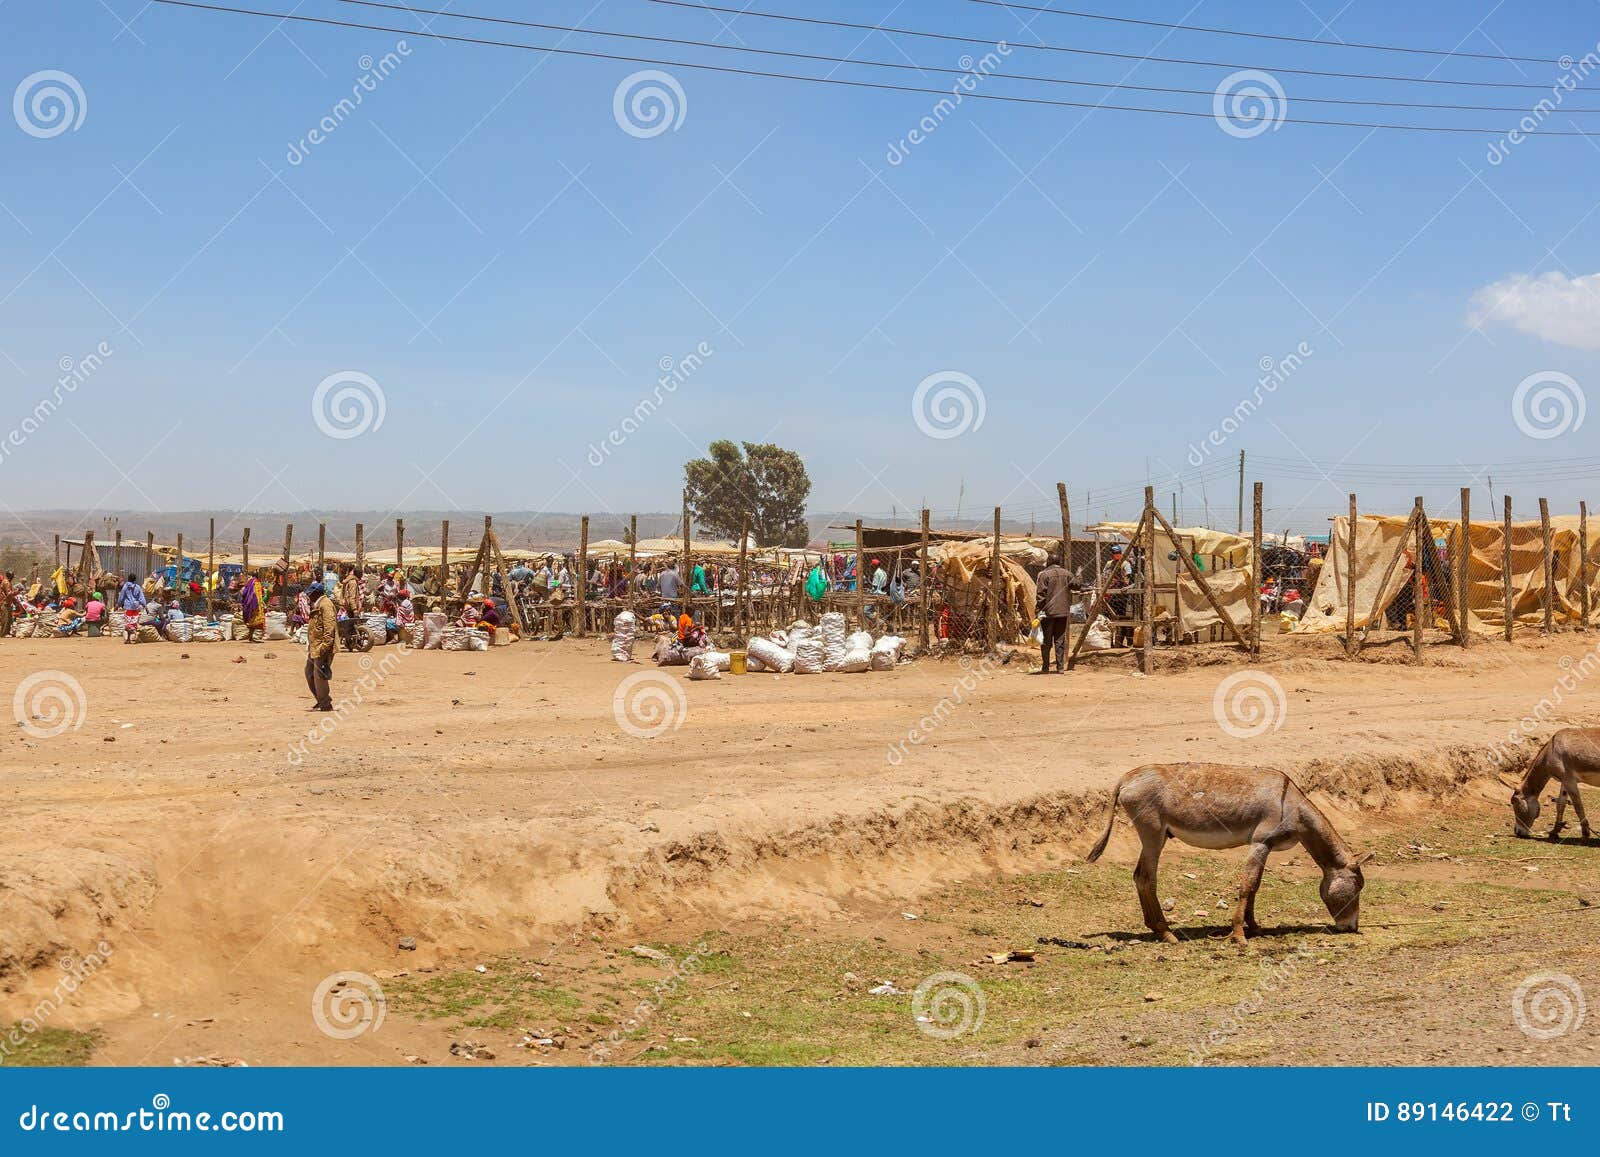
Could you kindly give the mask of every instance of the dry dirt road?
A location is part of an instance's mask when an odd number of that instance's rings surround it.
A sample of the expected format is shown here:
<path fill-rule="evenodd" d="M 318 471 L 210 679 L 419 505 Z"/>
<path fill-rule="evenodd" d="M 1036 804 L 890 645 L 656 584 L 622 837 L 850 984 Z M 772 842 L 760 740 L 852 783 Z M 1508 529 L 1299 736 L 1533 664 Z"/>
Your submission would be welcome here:
<path fill-rule="evenodd" d="M 0 767 L 0 1025 L 33 1011 L 60 979 L 59 958 L 104 950 L 108 963 L 51 1013 L 54 1026 L 103 1030 L 96 1062 L 170 1064 L 174 1058 L 224 1052 L 262 1063 L 397 1063 L 400 1050 L 376 1036 L 340 1042 L 319 1031 L 309 1012 L 311 991 L 332 972 L 413 969 L 589 937 L 624 946 L 675 920 L 736 929 L 779 916 L 824 920 L 846 903 L 901 904 L 957 881 L 1035 870 L 1079 847 L 1102 813 L 1105 785 L 1141 761 L 1199 759 L 1277 765 L 1359 807 L 1380 808 L 1399 791 L 1439 791 L 1495 773 L 1490 750 L 1565 679 L 1572 684 L 1538 728 L 1593 719 L 1596 695 L 1576 674 L 1595 637 L 1571 634 L 1509 646 L 1433 647 L 1420 668 L 1388 648 L 1372 662 L 1344 663 L 1327 641 L 1275 640 L 1237 693 L 1263 688 L 1271 727 L 1246 737 L 1246 715 L 1216 716 L 1218 683 L 1243 667 L 1227 648 L 1200 649 L 1148 679 L 1114 656 L 1065 676 L 1029 676 L 1026 653 L 1007 666 L 927 659 L 885 673 L 685 681 L 684 670 L 613 664 L 600 640 L 528 643 L 484 653 L 374 651 L 367 669 L 344 653 L 335 662 L 336 696 L 367 685 L 324 735 L 307 707 L 300 652 L 291 644 L 124 645 L 114 640 L 0 640 L 0 687 L 15 691 L 18 718 Z M 45 735 L 63 702 L 67 729 Z"/>

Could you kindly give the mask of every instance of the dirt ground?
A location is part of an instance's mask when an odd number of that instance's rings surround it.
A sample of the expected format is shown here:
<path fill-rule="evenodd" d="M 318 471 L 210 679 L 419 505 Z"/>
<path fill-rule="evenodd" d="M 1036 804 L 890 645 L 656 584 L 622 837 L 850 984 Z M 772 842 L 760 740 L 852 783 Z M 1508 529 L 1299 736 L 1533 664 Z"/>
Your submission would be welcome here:
<path fill-rule="evenodd" d="M 1253 1055 L 1254 1028 L 1201 1051 L 1220 1062 L 1447 1061 L 1456 1007 L 1507 1020 L 1507 978 L 1521 966 L 1594 977 L 1589 916 L 1519 926 L 1518 913 L 1582 907 L 1583 897 L 1529 886 L 1530 871 L 1584 870 L 1600 848 L 1516 844 L 1561 860 L 1527 864 L 1487 852 L 1508 828 L 1491 748 L 1546 700 L 1538 732 L 1592 718 L 1594 697 L 1577 673 L 1595 639 L 1574 634 L 1459 650 L 1437 645 L 1416 668 L 1396 646 L 1347 664 L 1328 640 L 1274 639 L 1243 689 L 1262 688 L 1271 721 L 1260 735 L 1213 703 L 1221 682 L 1245 667 L 1226 647 L 1187 650 L 1149 679 L 1113 655 L 1065 676 L 1029 676 L 1026 653 L 1009 663 L 925 659 L 888 673 L 684 680 L 684 670 L 614 664 L 599 640 L 528 643 L 484 653 L 379 651 L 335 660 L 335 694 L 353 698 L 325 734 L 316 728 L 293 644 L 123 645 L 113 640 L 0 640 L 0 685 L 17 690 L 17 722 L 0 773 L 0 1026 L 25 1018 L 94 1035 L 91 1063 L 162 1064 L 223 1056 L 260 1064 L 496 1063 L 586 1059 L 598 1044 L 614 1062 L 1178 1063 L 1258 982 L 1258 960 L 1291 954 L 1295 1004 L 1273 1005 L 1292 1055 Z M 1122 838 L 1092 871 L 1078 863 L 1114 778 L 1139 763 L 1179 758 L 1281 766 L 1329 803 L 1356 844 L 1431 821 L 1464 824 L 1461 834 L 1379 846 L 1380 876 L 1362 912 L 1480 916 L 1430 940 L 1327 936 L 1302 861 L 1263 891 L 1262 913 L 1289 911 L 1304 929 L 1250 948 L 1247 967 L 1205 938 L 1181 950 L 1195 973 L 1157 982 L 1138 967 L 1112 985 L 1107 971 L 1164 953 L 1141 940 Z M 1329 1044 L 1326 1031 L 1369 955 L 1431 951 L 1389 1010 L 1407 1025 L 1433 1015 L 1441 1026 L 1408 1042 L 1358 1021 Z M 908 991 L 940 970 L 968 974 L 983 988 L 990 1013 L 982 1029 L 947 1042 L 919 1031 L 901 1048 Z M 1233 852 L 1173 857 L 1162 888 L 1215 891 L 1233 873 Z M 1582 1036 L 1539 1054 L 1515 1028 L 1483 1062 L 1586 1063 Z M 1033 964 L 973 965 L 1033 935 L 1093 943 L 1089 949 L 1043 946 Z M 1005 1012 L 1012 974 L 1062 974 L 1075 999 L 1057 1010 L 1051 980 Z M 837 987 L 840 1020 L 829 1024 L 790 968 L 797 953 L 813 983 Z M 342 1032 L 367 981 L 382 989 L 377 1031 Z M 1456 859 L 1401 865 L 1393 847 L 1433 841 Z M 764 1001 L 774 1020 L 734 995 L 778 984 L 799 1002 Z M 1495 974 L 1445 955 L 1494 941 Z M 68 729 L 51 736 L 50 689 L 65 689 Z M 62 997 L 62 977 L 93 955 L 97 967 Z M 642 990 L 652 1012 L 619 1016 Z M 902 995 L 869 993 L 888 980 Z"/>

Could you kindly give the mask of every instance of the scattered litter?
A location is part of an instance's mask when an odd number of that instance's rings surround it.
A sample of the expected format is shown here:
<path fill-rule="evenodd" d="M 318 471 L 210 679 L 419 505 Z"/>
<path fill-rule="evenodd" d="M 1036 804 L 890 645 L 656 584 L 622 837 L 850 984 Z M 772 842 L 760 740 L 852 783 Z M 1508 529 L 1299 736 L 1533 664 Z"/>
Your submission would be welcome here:
<path fill-rule="evenodd" d="M 993 953 L 988 955 L 983 962 L 998 965 L 1013 962 L 1033 962 L 1037 956 L 1033 949 L 1018 949 L 999 953 Z"/>
<path fill-rule="evenodd" d="M 1225 909 L 1229 908 L 1229 904 L 1227 900 L 1223 899 L 1218 899 L 1215 903 L 1216 908 Z"/>
<path fill-rule="evenodd" d="M 174 1064 L 180 1067 L 201 1067 L 240 1068 L 249 1067 L 248 1062 L 240 1058 L 217 1055 L 202 1055 L 202 1056 L 174 1058 Z"/>
<path fill-rule="evenodd" d="M 903 918 L 909 921 L 917 920 L 918 918 L 915 914 L 908 912 L 902 912 L 901 914 Z"/>
<path fill-rule="evenodd" d="M 410 951 L 415 951 L 418 946 L 414 937 L 407 936 L 399 939 L 397 946 L 399 950 Z"/>
<path fill-rule="evenodd" d="M 453 1055 L 476 1060 L 490 1060 L 495 1059 L 495 1054 L 488 1048 L 476 1042 L 470 1041 L 452 1042 L 449 1052 Z"/>
<path fill-rule="evenodd" d="M 1046 905 L 1044 901 L 1033 897 L 1020 897 L 1017 902 L 1018 906 L 1030 906 L 1036 908 L 1042 908 Z"/>
<path fill-rule="evenodd" d="M 486 974 L 488 970 L 486 966 L 482 964 L 475 965 L 474 971 L 480 974 Z"/>
<path fill-rule="evenodd" d="M 1097 947 L 1087 942 L 1054 936 L 1039 936 L 1036 941 L 1042 945 L 1050 945 L 1067 948 L 1091 950 Z"/>
<path fill-rule="evenodd" d="M 1194 880 L 1198 878 L 1195 873 L 1191 872 L 1183 872 L 1183 877 L 1190 880 Z"/>
<path fill-rule="evenodd" d="M 631 950 L 632 954 L 638 957 L 659 962 L 668 962 L 671 958 L 668 954 L 658 949 L 642 945 L 636 945 Z"/>
<path fill-rule="evenodd" d="M 1169 897 L 1162 900 L 1162 908 L 1166 911 L 1172 911 L 1176 905 L 1176 900 L 1170 897 Z"/>
<path fill-rule="evenodd" d="M 1146 992 L 1143 996 L 1144 1002 L 1158 1002 L 1164 999 L 1164 994 L 1159 992 Z"/>
<path fill-rule="evenodd" d="M 891 981 L 883 981 L 876 986 L 868 990 L 870 995 L 891 996 L 904 994 Z"/>
<path fill-rule="evenodd" d="M 425 1059 L 413 1054 L 403 1054 L 403 1059 L 409 1063 L 416 1065 L 425 1065 L 430 1063 Z"/>

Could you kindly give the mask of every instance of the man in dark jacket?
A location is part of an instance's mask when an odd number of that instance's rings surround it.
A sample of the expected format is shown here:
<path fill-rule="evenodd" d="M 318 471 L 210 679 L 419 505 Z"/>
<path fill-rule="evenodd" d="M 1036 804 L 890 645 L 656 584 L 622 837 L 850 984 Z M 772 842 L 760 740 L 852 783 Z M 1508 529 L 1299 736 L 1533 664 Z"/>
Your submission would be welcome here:
<path fill-rule="evenodd" d="M 1072 605 L 1072 585 L 1068 571 L 1063 567 L 1058 554 L 1052 556 L 1048 564 L 1036 578 L 1036 606 L 1041 619 L 1042 637 L 1040 674 L 1050 672 L 1050 651 L 1054 650 L 1057 674 L 1064 670 L 1067 631 Z"/>
<path fill-rule="evenodd" d="M 307 660 L 305 670 L 306 680 L 315 700 L 312 710 L 333 711 L 330 688 L 333 660 L 338 638 L 338 621 L 334 601 L 325 591 L 321 584 L 312 584 L 307 592 L 311 602 L 311 615 L 307 625 Z"/>

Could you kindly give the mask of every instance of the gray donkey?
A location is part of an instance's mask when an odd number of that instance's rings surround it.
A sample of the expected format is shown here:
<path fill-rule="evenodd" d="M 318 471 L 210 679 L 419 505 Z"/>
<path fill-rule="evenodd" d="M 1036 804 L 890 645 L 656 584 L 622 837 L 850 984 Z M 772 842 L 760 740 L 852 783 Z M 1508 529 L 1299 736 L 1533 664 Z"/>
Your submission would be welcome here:
<path fill-rule="evenodd" d="M 1092 864 L 1105 852 L 1120 804 L 1140 836 L 1142 851 L 1134 875 L 1145 924 L 1165 942 L 1177 943 L 1156 896 L 1159 858 L 1167 840 L 1174 837 L 1199 848 L 1220 849 L 1249 845 L 1251 850 L 1241 873 L 1230 939 L 1242 945 L 1248 933 L 1258 932 L 1253 905 L 1269 853 L 1300 843 L 1324 873 L 1319 892 L 1339 932 L 1357 932 L 1360 894 L 1364 884 L 1361 867 L 1372 855 L 1354 856 L 1330 822 L 1289 777 L 1278 771 L 1213 764 L 1183 763 L 1143 766 L 1127 773 L 1114 790 L 1106 829 L 1086 858 Z"/>

